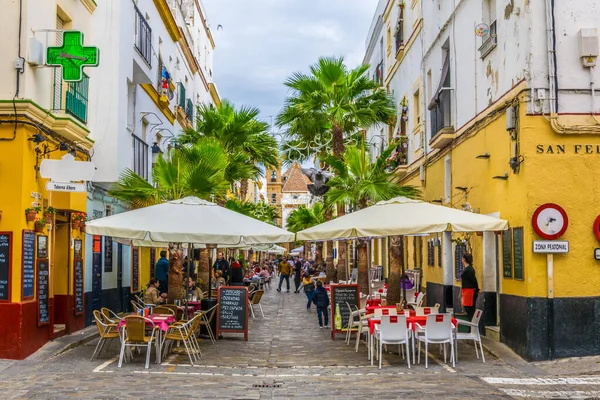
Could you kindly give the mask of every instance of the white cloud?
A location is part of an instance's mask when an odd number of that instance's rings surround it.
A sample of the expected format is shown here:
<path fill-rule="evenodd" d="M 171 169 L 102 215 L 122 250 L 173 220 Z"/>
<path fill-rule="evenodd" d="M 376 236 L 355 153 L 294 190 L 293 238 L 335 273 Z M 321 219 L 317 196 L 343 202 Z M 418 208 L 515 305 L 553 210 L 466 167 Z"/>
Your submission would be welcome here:
<path fill-rule="evenodd" d="M 281 110 L 288 89 L 282 84 L 290 74 L 296 71 L 305 71 L 322 56 L 345 56 L 349 66 L 354 66 L 363 61 L 365 39 L 377 4 L 377 0 L 203 0 L 216 44 L 213 73 L 221 95 L 239 105 L 245 104 L 259 107 L 264 118 L 268 121 Z M 214 26 L 223 25 L 223 30 L 217 31 Z"/>

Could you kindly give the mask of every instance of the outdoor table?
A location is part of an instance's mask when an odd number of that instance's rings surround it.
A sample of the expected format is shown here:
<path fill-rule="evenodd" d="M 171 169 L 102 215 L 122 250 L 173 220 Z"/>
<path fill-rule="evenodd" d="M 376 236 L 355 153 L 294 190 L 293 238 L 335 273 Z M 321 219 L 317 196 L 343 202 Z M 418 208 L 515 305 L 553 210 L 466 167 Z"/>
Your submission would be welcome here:
<path fill-rule="evenodd" d="M 201 311 L 201 302 L 199 301 L 188 301 L 188 308 L 191 308 L 195 311 L 193 312 L 200 311 Z"/>
<path fill-rule="evenodd" d="M 376 325 L 381 323 L 381 319 L 368 318 L 369 332 L 368 345 L 370 350 L 371 360 L 371 365 L 373 365 L 373 337 Z M 427 316 L 421 316 L 411 315 L 406 318 L 407 328 L 412 329 L 414 333 L 416 330 L 416 324 L 419 324 L 421 327 L 426 326 Z M 451 321 L 454 328 L 456 328 L 457 324 L 456 318 L 452 317 Z M 413 352 L 414 350 L 414 334 L 413 336 Z"/>
<path fill-rule="evenodd" d="M 175 322 L 175 316 L 168 314 L 149 314 L 146 318 L 150 319 L 154 324 L 157 329 L 156 332 L 157 335 L 155 344 L 156 352 L 156 363 L 159 364 L 163 361 L 161 360 L 162 348 L 162 333 L 168 331 L 169 325 Z M 118 328 L 120 329 L 125 326 L 126 322 L 124 318 L 119 321 Z M 130 315 L 139 315 L 134 313 Z M 147 323 L 146 324 L 148 326 L 152 326 Z"/>
<path fill-rule="evenodd" d="M 366 301 L 367 306 L 377 306 L 381 305 L 381 299 L 370 299 Z"/>
<path fill-rule="evenodd" d="M 375 305 L 370 305 L 365 308 L 366 312 L 366 314 L 374 314 L 374 310 L 377 309 L 396 309 L 396 306 L 394 305 L 387 306 Z"/>

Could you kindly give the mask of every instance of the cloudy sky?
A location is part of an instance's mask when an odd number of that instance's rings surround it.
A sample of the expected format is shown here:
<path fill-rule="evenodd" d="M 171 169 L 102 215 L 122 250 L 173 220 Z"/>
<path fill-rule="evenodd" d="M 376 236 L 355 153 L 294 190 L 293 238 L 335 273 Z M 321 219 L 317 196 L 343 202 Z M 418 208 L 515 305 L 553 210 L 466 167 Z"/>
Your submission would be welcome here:
<path fill-rule="evenodd" d="M 268 122 L 278 113 L 288 92 L 283 83 L 290 74 L 296 71 L 305 71 L 321 56 L 343 55 L 351 67 L 360 64 L 364 55 L 366 37 L 378 0 L 203 0 L 216 44 L 214 64 L 214 78 L 221 97 L 229 99 L 237 105 L 252 105 L 260 108 L 264 119 Z M 222 25 L 223 29 L 216 30 L 218 25 Z"/>

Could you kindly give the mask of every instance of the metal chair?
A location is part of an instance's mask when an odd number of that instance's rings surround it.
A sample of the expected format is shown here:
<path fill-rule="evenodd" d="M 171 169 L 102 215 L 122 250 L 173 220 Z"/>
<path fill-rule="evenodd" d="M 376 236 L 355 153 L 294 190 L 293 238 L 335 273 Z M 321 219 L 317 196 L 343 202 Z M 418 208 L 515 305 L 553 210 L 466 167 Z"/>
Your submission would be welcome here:
<path fill-rule="evenodd" d="M 155 340 L 155 335 L 156 327 L 152 320 L 141 316 L 133 315 L 124 317 L 125 324 L 121 330 L 121 349 L 118 367 L 121 368 L 125 353 L 126 347 L 145 347 L 147 350 L 145 368 L 148 369 L 150 360 L 151 346 Z M 146 329 L 147 325 L 151 328 L 151 332 L 150 336 L 146 336 Z"/>
<path fill-rule="evenodd" d="M 157 306 L 153 308 L 153 314 L 163 314 L 176 315 L 172 308 L 162 305 L 164 306 Z"/>
<path fill-rule="evenodd" d="M 253 308 L 254 305 L 258 305 L 261 312 L 262 317 L 264 318 L 264 314 L 263 311 L 262 306 L 260 303 L 260 301 L 264 293 L 264 289 L 260 289 L 256 291 L 255 290 L 254 294 L 249 302 L 250 310 L 253 318 L 255 318 L 255 314 Z"/>
<path fill-rule="evenodd" d="M 99 334 L 99 340 L 90 360 L 93 361 L 94 357 L 100 354 L 103 348 L 107 341 L 109 342 L 107 349 L 108 350 L 113 339 L 119 338 L 118 326 L 114 323 L 107 323 L 103 321 L 103 316 L 98 310 L 94 310 L 93 314 L 95 321 Z"/>
<path fill-rule="evenodd" d="M 174 341 L 182 341 L 186 350 L 192 366 L 194 365 L 194 360 L 199 361 L 199 357 L 201 355 L 200 347 L 195 334 L 199 328 L 202 315 L 199 313 L 194 316 L 190 321 L 185 322 L 177 322 L 168 327 L 169 329 L 163 339 L 163 344 L 168 341 L 168 345 L 163 350 L 164 354 L 167 354 Z"/>
<path fill-rule="evenodd" d="M 212 331 L 211 324 L 214 317 L 216 313 L 216 310 L 219 304 L 217 302 L 217 304 L 208 310 L 204 312 L 202 311 L 196 312 L 198 313 L 202 313 L 202 318 L 200 322 L 199 321 L 199 326 L 205 326 L 210 338 L 212 343 L 216 343 L 216 339 L 213 332 Z"/>

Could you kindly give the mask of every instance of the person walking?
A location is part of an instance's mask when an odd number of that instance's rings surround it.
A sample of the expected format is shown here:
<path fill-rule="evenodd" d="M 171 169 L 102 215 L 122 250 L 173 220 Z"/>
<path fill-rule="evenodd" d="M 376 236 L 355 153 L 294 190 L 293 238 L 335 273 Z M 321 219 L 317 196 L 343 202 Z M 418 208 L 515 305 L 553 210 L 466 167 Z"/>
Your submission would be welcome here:
<path fill-rule="evenodd" d="M 300 291 L 302 276 L 302 264 L 300 261 L 298 256 L 297 255 L 294 259 L 294 274 L 295 292 L 293 293 L 299 293 Z"/>
<path fill-rule="evenodd" d="M 217 259 L 214 264 L 213 267 L 214 272 L 216 273 L 216 271 L 221 271 L 222 275 L 222 277 L 226 283 L 229 282 L 230 274 L 230 266 L 226 259 L 225 260 L 223 253 L 218 251 L 217 255 Z"/>
<path fill-rule="evenodd" d="M 167 257 L 167 251 L 163 250 L 160 253 L 160 257 L 156 264 L 156 277 L 160 283 L 160 293 L 168 293 L 168 282 L 169 260 L 165 257 Z"/>
<path fill-rule="evenodd" d="M 291 268 L 290 264 L 287 259 L 282 259 L 282 260 L 279 265 L 279 270 L 280 278 L 279 285 L 277 291 L 281 293 L 281 290 L 282 284 L 284 280 L 286 281 L 287 291 L 288 293 L 290 288 L 289 277 L 291 272 Z"/>
<path fill-rule="evenodd" d="M 328 328 L 329 317 L 328 313 L 329 299 L 326 289 L 323 287 L 323 283 L 320 281 L 316 281 L 316 289 L 313 296 L 313 303 L 316 305 L 319 325 L 320 328 L 324 328 L 322 327 Z M 324 318 L 324 326 L 323 323 L 323 316 Z"/>
<path fill-rule="evenodd" d="M 462 304 L 468 316 L 470 322 L 474 316 L 479 289 L 475 271 L 472 265 L 473 258 L 472 255 L 467 253 L 463 255 L 462 262 L 464 268 L 461 277 L 462 299 Z"/>
<path fill-rule="evenodd" d="M 306 295 L 308 300 L 307 305 L 307 311 L 310 311 L 310 308 L 313 301 L 313 299 L 315 292 L 315 285 L 313 281 L 311 276 L 306 272 L 305 271 L 302 282 L 304 289 L 304 291 Z"/>

